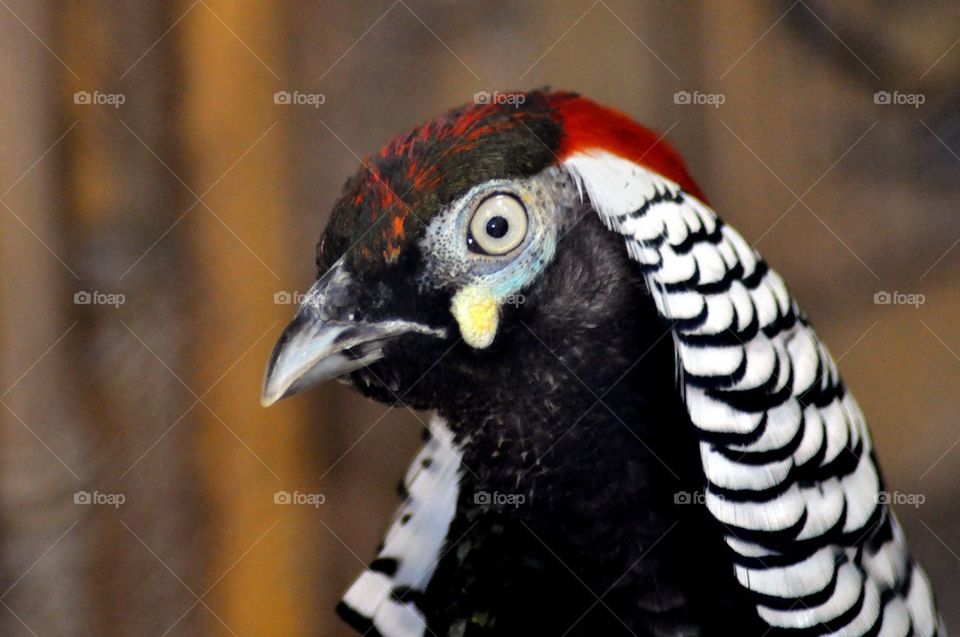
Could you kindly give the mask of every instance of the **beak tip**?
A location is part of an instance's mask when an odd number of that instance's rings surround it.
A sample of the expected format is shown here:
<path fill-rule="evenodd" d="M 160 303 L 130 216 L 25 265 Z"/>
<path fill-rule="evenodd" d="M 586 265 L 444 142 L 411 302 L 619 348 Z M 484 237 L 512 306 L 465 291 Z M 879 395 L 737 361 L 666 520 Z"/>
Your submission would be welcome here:
<path fill-rule="evenodd" d="M 268 372 L 264 382 L 260 397 L 260 405 L 265 408 L 273 405 L 288 395 L 289 385 L 281 385 L 276 377 L 269 372 L 273 370 L 273 364 L 268 367 Z"/>
<path fill-rule="evenodd" d="M 278 399 L 272 396 L 269 396 L 265 393 L 260 396 L 260 403 L 263 408 L 269 407 L 276 403 Z"/>
<path fill-rule="evenodd" d="M 260 403 L 263 408 L 270 407 L 284 397 L 284 393 L 287 387 L 278 387 L 277 366 L 277 360 L 280 354 L 281 347 L 278 343 L 274 348 L 266 369 L 260 396 Z"/>

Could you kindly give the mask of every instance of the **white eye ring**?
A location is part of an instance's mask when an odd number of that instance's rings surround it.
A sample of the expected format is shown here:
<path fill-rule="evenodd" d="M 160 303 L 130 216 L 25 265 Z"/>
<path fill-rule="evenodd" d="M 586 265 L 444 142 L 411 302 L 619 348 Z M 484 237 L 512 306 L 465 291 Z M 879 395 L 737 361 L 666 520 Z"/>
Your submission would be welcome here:
<path fill-rule="evenodd" d="M 495 194 L 483 200 L 475 210 L 469 224 L 468 246 L 472 251 L 487 255 L 500 256 L 510 252 L 522 243 L 527 234 L 528 222 L 526 209 L 518 198 L 507 194 Z"/>

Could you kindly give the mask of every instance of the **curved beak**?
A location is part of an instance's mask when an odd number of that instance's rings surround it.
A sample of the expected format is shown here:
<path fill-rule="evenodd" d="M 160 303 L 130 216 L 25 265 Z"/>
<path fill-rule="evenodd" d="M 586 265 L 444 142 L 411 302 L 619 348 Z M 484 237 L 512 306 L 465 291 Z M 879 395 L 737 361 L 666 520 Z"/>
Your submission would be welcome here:
<path fill-rule="evenodd" d="M 299 392 L 325 381 L 357 370 L 383 358 L 383 347 L 387 341 L 403 334 L 418 333 L 440 337 L 446 337 L 446 330 L 434 328 L 414 322 L 396 319 L 377 322 L 353 321 L 356 299 L 354 283 L 341 259 L 314 284 L 306 295 L 294 318 L 283 332 L 274 348 L 266 370 L 261 399 L 262 406 L 269 406 L 281 399 Z"/>

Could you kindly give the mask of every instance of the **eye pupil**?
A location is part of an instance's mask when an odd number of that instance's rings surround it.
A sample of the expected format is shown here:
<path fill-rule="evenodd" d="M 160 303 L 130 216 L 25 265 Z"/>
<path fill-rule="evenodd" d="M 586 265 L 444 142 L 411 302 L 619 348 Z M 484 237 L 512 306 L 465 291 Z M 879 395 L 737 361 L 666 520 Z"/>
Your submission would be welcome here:
<path fill-rule="evenodd" d="M 486 232 L 490 237 L 498 239 L 504 237 L 509 230 L 509 222 L 502 216 L 496 216 L 489 219 L 486 224 L 485 229 Z"/>
<path fill-rule="evenodd" d="M 507 193 L 494 193 L 482 199 L 473 210 L 468 226 L 466 235 L 467 247 L 471 252 L 488 257 L 504 257 L 522 245 L 527 235 L 528 217 L 526 209 L 520 197 Z"/>

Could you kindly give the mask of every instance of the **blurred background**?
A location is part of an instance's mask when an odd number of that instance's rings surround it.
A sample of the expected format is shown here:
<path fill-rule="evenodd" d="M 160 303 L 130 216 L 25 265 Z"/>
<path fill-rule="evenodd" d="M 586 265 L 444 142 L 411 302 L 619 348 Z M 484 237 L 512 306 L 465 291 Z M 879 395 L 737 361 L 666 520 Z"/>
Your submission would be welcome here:
<path fill-rule="evenodd" d="M 960 5 L 949 2 L 630 2 L 626 0 L 471 2 L 409 0 L 282 2 L 208 0 L 164 2 L 0 0 L 0 532 L 0 635 L 348 635 L 331 610 L 340 594 L 372 555 L 397 502 L 393 487 L 416 449 L 423 415 L 366 402 L 336 383 L 264 410 L 258 401 L 263 368 L 274 341 L 314 276 L 314 246 L 344 179 L 389 137 L 485 91 L 544 86 L 577 90 L 667 133 L 718 210 L 779 269 L 827 342 L 866 413 L 896 510 L 934 583 L 949 626 L 960 627 L 960 426 L 960 186 Z M 319 494 L 314 505 L 275 504 L 277 492 Z"/>

